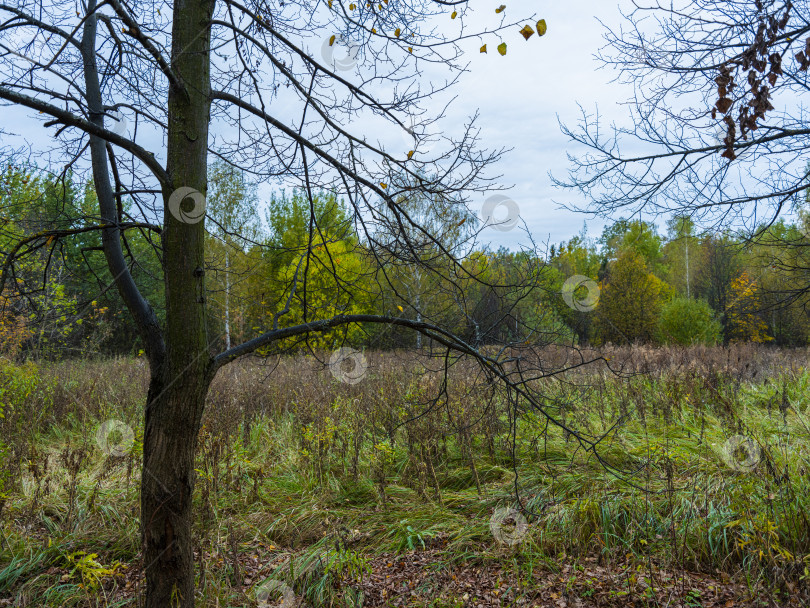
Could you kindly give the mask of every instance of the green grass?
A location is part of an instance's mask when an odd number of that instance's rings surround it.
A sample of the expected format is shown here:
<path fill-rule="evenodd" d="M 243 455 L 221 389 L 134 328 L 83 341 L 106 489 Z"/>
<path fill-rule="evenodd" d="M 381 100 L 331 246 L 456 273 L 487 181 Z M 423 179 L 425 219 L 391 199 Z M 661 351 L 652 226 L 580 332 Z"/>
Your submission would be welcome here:
<path fill-rule="evenodd" d="M 469 378 L 458 378 L 446 407 L 390 434 L 391 422 L 407 419 L 422 390 L 412 376 L 370 379 L 347 397 L 345 386 L 333 383 L 322 393 L 305 393 L 300 381 L 278 388 L 271 411 L 251 410 L 243 405 L 261 401 L 252 393 L 228 407 L 212 404 L 201 432 L 195 505 L 196 548 L 206 552 L 203 571 L 198 567 L 200 606 L 245 606 L 259 582 L 270 574 L 317 604 L 353 605 L 351 586 L 340 583 L 362 576 L 374 555 L 431 548 L 440 550 L 442 569 L 465 563 L 498 564 L 528 581 L 534 571 L 559 568 L 559 554 L 573 560 L 596 554 L 607 563 L 631 559 L 718 573 L 777 591 L 782 584 L 800 582 L 810 566 L 810 410 L 810 372 L 796 370 L 773 374 L 764 382 L 742 382 L 732 377 L 667 374 L 623 380 L 610 377 L 580 377 L 581 386 L 548 382 L 543 391 L 566 397 L 565 423 L 596 437 L 613 429 L 600 443 L 599 455 L 618 472 L 614 475 L 566 434 L 532 413 L 522 412 L 512 446 L 504 404 L 482 422 L 479 399 Z M 8 451 L 4 470 L 20 473 L 20 483 L 7 476 L 0 544 L 0 596 L 26 606 L 137 606 L 139 542 L 140 394 L 131 386 L 115 389 L 122 362 L 106 373 L 103 366 L 71 371 L 69 391 L 59 370 L 40 370 L 36 391 L 24 403 L 6 403 L 3 441 L 25 455 L 15 461 Z M 525 537 L 511 547 L 498 542 L 489 527 L 493 508 L 515 505 L 516 482 L 529 524 Z M 110 458 L 97 447 L 94 434 L 101 422 L 114 416 L 132 425 L 136 443 L 124 458 Z M 739 467 L 722 449 L 736 435 L 752 441 L 761 456 L 753 467 Z M 71 554 L 96 553 L 99 571 L 116 570 L 96 585 L 71 565 Z M 237 546 L 242 570 L 253 560 L 263 566 L 249 584 L 236 580 L 230 547 Z M 37 409 L 39 424 L 23 425 L 27 408 Z M 457 432 L 459 421 L 470 421 L 469 437 Z M 429 451 L 433 472 L 425 463 Z"/>

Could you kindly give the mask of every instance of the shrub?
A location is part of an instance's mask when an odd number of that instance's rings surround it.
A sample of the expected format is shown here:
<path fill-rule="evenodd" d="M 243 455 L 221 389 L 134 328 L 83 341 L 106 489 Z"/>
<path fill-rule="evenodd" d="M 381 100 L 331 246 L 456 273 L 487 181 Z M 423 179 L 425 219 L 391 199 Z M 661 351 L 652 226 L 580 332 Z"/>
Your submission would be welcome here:
<path fill-rule="evenodd" d="M 705 300 L 676 297 L 665 304 L 661 310 L 659 321 L 659 329 L 660 341 L 667 344 L 689 345 L 700 344 L 715 345 L 720 341 L 722 330 L 720 322 L 715 319 L 712 309 Z"/>

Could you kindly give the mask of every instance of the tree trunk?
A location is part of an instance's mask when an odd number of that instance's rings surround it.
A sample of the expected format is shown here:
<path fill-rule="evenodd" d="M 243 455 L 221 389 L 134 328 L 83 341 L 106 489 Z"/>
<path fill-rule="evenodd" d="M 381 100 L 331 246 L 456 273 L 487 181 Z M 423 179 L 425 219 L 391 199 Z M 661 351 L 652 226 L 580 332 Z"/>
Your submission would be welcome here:
<path fill-rule="evenodd" d="M 169 386 L 161 377 L 153 378 L 150 384 L 144 436 L 144 460 L 141 485 L 141 510 L 144 548 L 143 561 L 146 578 L 146 608 L 152 608 L 176 606 L 185 608 L 194 606 L 194 570 L 192 534 L 192 501 L 194 486 L 194 463 L 197 433 L 207 386 L 191 375 Z"/>
<path fill-rule="evenodd" d="M 180 0 L 174 4 L 172 40 L 172 67 L 181 85 L 169 87 L 168 103 L 167 169 L 172 185 L 164 187 L 164 230 L 163 235 L 166 306 L 166 359 L 158 370 L 153 367 L 146 411 L 141 505 L 147 608 L 165 608 L 171 606 L 194 607 L 194 577 L 191 529 L 196 443 L 210 380 L 211 358 L 206 330 L 204 275 L 204 222 L 197 215 L 201 210 L 197 207 L 189 214 L 187 205 L 193 201 L 186 198 L 179 210 L 170 206 L 171 194 L 180 188 L 192 188 L 202 194 L 207 192 L 207 145 L 210 114 L 210 24 L 214 0 Z"/>
<path fill-rule="evenodd" d="M 224 312 L 225 318 L 224 324 L 225 338 L 225 347 L 227 351 L 231 348 L 230 327 L 230 315 L 229 296 L 230 286 L 229 263 L 229 258 L 228 245 L 226 242 L 225 259 L 225 308 Z"/>
<path fill-rule="evenodd" d="M 689 270 L 689 237 L 688 234 L 686 238 L 685 257 L 685 266 L 686 278 L 687 298 L 690 299 L 691 297 L 690 281 Z"/>

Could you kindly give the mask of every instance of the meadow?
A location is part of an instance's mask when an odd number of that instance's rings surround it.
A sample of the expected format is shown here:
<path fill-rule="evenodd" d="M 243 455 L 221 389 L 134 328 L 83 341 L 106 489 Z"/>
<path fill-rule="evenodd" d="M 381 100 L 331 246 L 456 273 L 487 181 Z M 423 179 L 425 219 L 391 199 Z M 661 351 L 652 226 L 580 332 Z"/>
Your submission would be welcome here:
<path fill-rule="evenodd" d="M 356 383 L 341 382 L 323 362 L 329 354 L 246 360 L 220 371 L 212 388 L 199 441 L 195 498 L 195 549 L 199 606 L 417 606 L 443 608 L 470 606 L 802 606 L 810 602 L 810 375 L 807 349 L 789 350 L 743 344 L 728 347 L 618 348 L 599 351 L 605 361 L 539 380 L 559 427 L 510 399 L 484 378 L 472 361 L 457 359 L 443 373 L 444 360 L 408 352 L 365 352 L 368 370 Z M 142 358 L 16 365 L 4 362 L 0 368 L 2 476 L 0 483 L 0 606 L 136 607 L 142 603 L 145 567 L 140 557 L 139 488 L 147 368 Z M 544 353 L 551 365 L 563 367 L 573 354 L 558 347 Z M 577 432 L 600 438 L 597 458 L 578 442 Z"/>

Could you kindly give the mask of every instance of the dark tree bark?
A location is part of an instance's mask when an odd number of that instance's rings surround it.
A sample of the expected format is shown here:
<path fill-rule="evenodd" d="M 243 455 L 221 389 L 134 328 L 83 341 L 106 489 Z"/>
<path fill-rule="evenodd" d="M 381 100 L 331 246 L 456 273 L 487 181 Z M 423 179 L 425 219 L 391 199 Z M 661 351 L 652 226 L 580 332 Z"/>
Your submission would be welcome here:
<path fill-rule="evenodd" d="M 211 375 L 211 357 L 207 340 L 204 277 L 204 221 L 180 221 L 184 216 L 170 205 L 170 198 L 178 188 L 190 187 L 203 194 L 207 192 L 207 155 L 210 114 L 210 23 L 214 6 L 214 0 L 185 0 L 174 3 L 172 39 L 172 68 L 182 86 L 169 86 L 169 109 L 167 171 L 171 181 L 163 186 L 164 212 L 164 271 L 167 315 L 165 332 L 167 344 L 165 364 L 153 369 L 146 411 L 141 505 L 147 587 L 147 608 L 194 605 L 194 567 L 191 529 L 196 443 Z"/>

